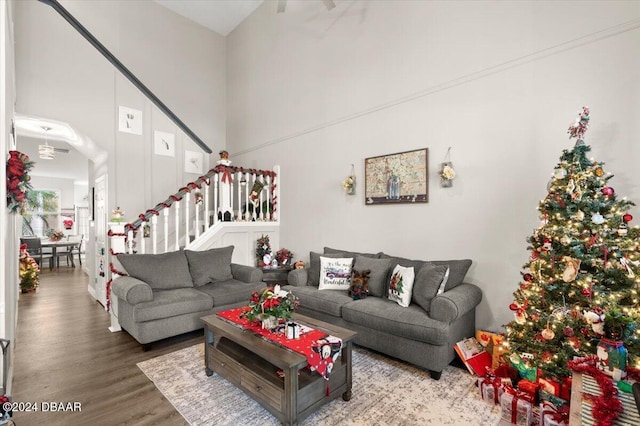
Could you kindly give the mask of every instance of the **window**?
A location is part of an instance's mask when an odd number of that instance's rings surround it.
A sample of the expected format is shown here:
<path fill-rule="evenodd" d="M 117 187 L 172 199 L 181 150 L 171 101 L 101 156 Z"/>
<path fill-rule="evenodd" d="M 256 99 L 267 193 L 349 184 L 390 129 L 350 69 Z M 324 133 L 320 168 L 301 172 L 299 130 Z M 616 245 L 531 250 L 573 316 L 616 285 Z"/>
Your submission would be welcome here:
<path fill-rule="evenodd" d="M 26 211 L 23 218 L 22 234 L 32 236 L 46 236 L 47 231 L 61 229 L 62 225 L 60 217 L 60 192 L 57 190 L 33 190 L 28 194 L 27 201 Z"/>

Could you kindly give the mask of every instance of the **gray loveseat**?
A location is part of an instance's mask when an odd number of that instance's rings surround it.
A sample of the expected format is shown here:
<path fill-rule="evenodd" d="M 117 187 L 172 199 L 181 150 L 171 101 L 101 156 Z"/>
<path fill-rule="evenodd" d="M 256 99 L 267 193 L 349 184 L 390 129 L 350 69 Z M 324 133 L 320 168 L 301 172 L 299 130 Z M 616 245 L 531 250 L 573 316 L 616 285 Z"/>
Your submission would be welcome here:
<path fill-rule="evenodd" d="M 125 330 L 147 349 L 150 342 L 204 328 L 200 318 L 214 312 L 246 305 L 253 291 L 259 290 L 266 286 L 262 279 L 262 272 L 259 268 L 230 263 L 234 246 L 200 251 L 183 250 L 156 255 L 146 254 L 119 254 L 117 259 L 128 275 L 115 279 L 112 285 L 112 293 L 117 299 L 117 315 L 120 325 Z"/>
<path fill-rule="evenodd" d="M 455 357 L 454 346 L 456 342 L 475 334 L 475 309 L 482 299 L 482 292 L 477 286 L 463 282 L 472 260 L 433 261 L 429 262 L 395 257 L 380 253 L 360 253 L 333 249 L 325 247 L 324 254 L 311 253 L 309 267 L 291 271 L 288 277 L 289 285 L 284 287 L 300 298 L 301 304 L 297 312 L 357 331 L 356 343 L 429 370 L 432 378 L 438 380 L 442 371 Z M 354 301 L 346 290 L 319 290 L 318 285 L 320 274 L 320 256 L 338 258 L 354 258 L 353 270 L 371 269 L 369 281 L 369 297 Z M 407 308 L 387 298 L 392 271 L 396 265 L 414 268 L 415 278 L 411 302 Z"/>

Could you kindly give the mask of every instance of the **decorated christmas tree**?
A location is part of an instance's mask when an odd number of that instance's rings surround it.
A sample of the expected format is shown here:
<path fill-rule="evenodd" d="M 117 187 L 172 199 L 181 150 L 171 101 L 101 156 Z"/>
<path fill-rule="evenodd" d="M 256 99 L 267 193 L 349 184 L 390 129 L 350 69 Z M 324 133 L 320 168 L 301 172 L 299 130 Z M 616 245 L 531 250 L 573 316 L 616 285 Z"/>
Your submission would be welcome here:
<path fill-rule="evenodd" d="M 519 287 L 514 293 L 515 301 L 509 306 L 516 318 L 506 326 L 507 335 L 506 344 L 511 360 L 523 377 L 535 380 L 539 368 L 545 377 L 559 381 L 571 375 L 566 363 L 575 357 L 601 353 L 599 347 L 606 345 L 611 352 L 602 369 L 614 377 L 614 363 L 627 361 L 629 366 L 640 367 L 640 301 L 637 288 L 640 283 L 639 240 L 640 230 L 631 224 L 633 218 L 627 209 L 635 204 L 619 197 L 610 183 L 613 176 L 604 170 L 604 164 L 588 157 L 590 148 L 583 139 L 589 124 L 589 110 L 585 106 L 574 124 L 569 127 L 570 138 L 577 140 L 572 150 L 564 150 L 548 185 L 548 195 L 538 204 L 541 225 L 528 239 L 530 256 L 521 273 L 522 277 Z M 624 375 L 624 365 L 616 373 Z"/>

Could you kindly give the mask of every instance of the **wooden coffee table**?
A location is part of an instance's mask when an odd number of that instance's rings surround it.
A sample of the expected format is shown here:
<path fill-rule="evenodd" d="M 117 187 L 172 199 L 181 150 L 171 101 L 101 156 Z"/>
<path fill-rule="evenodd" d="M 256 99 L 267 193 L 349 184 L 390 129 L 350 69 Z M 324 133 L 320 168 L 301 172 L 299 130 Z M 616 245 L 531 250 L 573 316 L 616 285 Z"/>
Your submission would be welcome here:
<path fill-rule="evenodd" d="M 268 410 L 285 425 L 294 425 L 326 403 L 340 396 L 346 401 L 350 400 L 352 384 L 352 341 L 357 333 L 334 325 L 299 314 L 295 314 L 295 321 L 342 339 L 343 347 L 340 356 L 334 364 L 328 383 L 329 394 L 327 397 L 327 381 L 317 373 L 304 368 L 308 364 L 305 356 L 280 346 L 236 325 L 230 323 L 213 314 L 202 318 L 205 325 L 205 363 L 206 373 L 209 377 L 215 372 L 237 386 Z M 277 374 L 279 370 L 284 373 L 284 378 Z"/>

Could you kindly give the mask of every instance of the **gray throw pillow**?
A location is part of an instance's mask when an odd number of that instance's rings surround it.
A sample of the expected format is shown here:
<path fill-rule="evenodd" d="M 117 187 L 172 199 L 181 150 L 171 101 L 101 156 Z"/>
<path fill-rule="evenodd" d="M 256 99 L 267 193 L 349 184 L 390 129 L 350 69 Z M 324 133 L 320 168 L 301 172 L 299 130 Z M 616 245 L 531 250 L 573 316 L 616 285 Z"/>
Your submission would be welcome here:
<path fill-rule="evenodd" d="M 369 293 L 371 296 L 384 297 L 386 293 L 386 280 L 390 262 L 390 259 L 377 259 L 361 256 L 356 256 L 354 269 L 360 272 L 364 270 L 371 270 L 368 281 Z"/>
<path fill-rule="evenodd" d="M 307 285 L 312 286 L 319 287 L 320 269 L 320 256 L 334 258 L 338 258 L 347 257 L 349 256 L 343 256 L 344 253 L 338 252 L 337 253 L 323 254 L 314 252 L 310 252 L 310 259 L 307 277 Z"/>
<path fill-rule="evenodd" d="M 449 267 L 450 269 L 449 277 L 444 290 L 447 291 L 458 286 L 463 283 L 466 276 L 468 270 L 472 264 L 472 260 L 466 259 L 461 260 L 432 261 L 431 262 L 432 264 L 437 265 L 444 265 Z"/>
<path fill-rule="evenodd" d="M 203 251 L 197 251 L 185 250 L 185 254 L 188 261 L 189 270 L 195 287 L 197 287 L 205 285 L 212 282 L 228 280 L 233 278 L 231 267 L 231 262 L 234 246 L 230 246 L 221 248 L 215 248 Z"/>
<path fill-rule="evenodd" d="M 372 258 L 380 258 L 382 252 L 376 253 L 366 253 L 354 252 L 345 250 L 335 249 L 328 247 L 324 247 L 325 258 L 327 254 L 339 253 L 347 257 L 352 257 L 354 258 L 358 256 L 362 256 Z"/>
<path fill-rule="evenodd" d="M 145 282 L 154 290 L 162 290 L 180 288 L 193 287 L 193 282 L 189 270 L 187 260 L 183 251 L 176 251 L 162 254 L 120 254 L 116 257 L 130 276 Z"/>
<path fill-rule="evenodd" d="M 440 286 L 445 278 L 449 269 L 446 265 L 436 265 L 427 263 L 419 270 L 415 278 L 412 297 L 412 301 L 422 307 L 426 312 L 430 312 L 431 300 L 437 296 Z"/>

